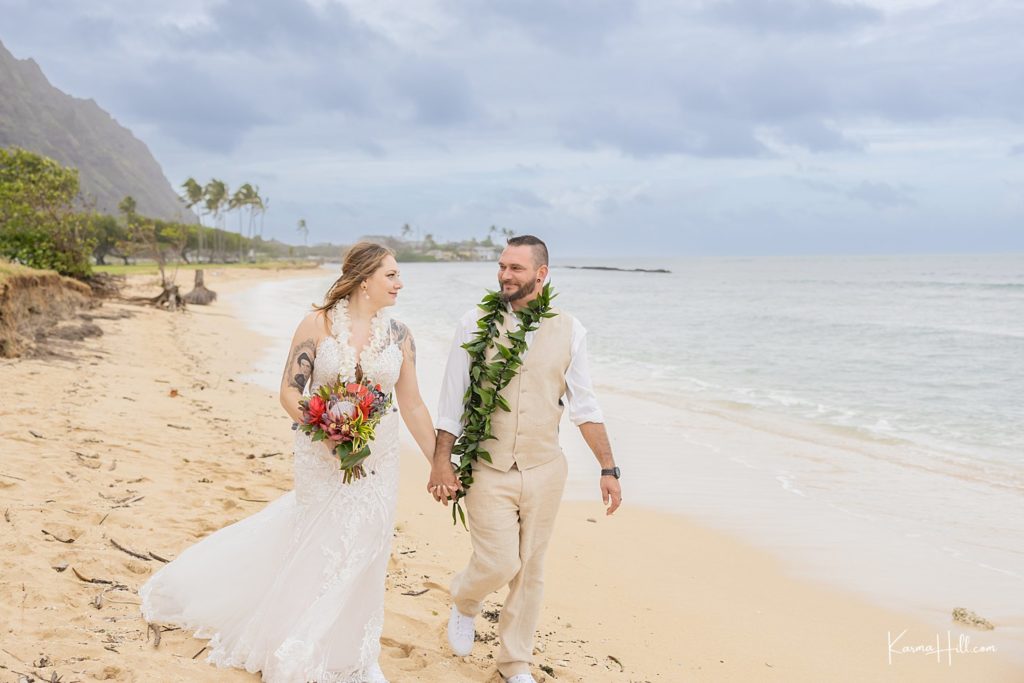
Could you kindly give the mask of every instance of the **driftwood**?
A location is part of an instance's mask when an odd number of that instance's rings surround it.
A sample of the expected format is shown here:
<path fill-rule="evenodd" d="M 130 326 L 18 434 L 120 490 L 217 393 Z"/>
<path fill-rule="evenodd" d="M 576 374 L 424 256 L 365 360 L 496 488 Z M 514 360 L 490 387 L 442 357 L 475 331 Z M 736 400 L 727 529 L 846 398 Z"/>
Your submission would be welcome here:
<path fill-rule="evenodd" d="M 145 561 L 151 561 L 152 558 L 147 555 L 132 550 L 123 546 L 113 539 L 109 539 L 111 544 L 116 548 L 121 551 L 138 559 Z"/>
<path fill-rule="evenodd" d="M 111 580 L 96 578 L 89 578 L 82 575 L 75 567 L 71 567 L 74 574 L 80 581 L 93 584 L 100 584 L 109 586 L 113 588 L 126 589 L 126 585 Z"/>
<path fill-rule="evenodd" d="M 120 291 L 126 280 L 125 276 L 116 276 L 105 273 L 96 273 L 89 276 L 85 279 L 86 284 L 91 288 L 94 295 L 102 297 L 115 297 L 119 295 Z"/>
<path fill-rule="evenodd" d="M 179 285 L 164 284 L 162 293 L 154 297 L 132 297 L 126 300 L 136 304 L 150 305 L 173 312 L 179 309 L 185 309 L 186 305 L 185 298 L 180 294 Z"/>
<path fill-rule="evenodd" d="M 151 304 L 157 307 L 167 308 L 168 311 L 176 311 L 178 308 L 185 309 L 185 301 L 180 293 L 178 285 L 166 285 L 165 283 L 163 292 L 150 300 Z"/>
<path fill-rule="evenodd" d="M 201 305 L 207 305 L 216 300 L 217 296 L 216 292 L 207 289 L 204 284 L 204 271 L 198 268 L 195 272 L 194 289 L 183 297 L 186 302 L 190 304 Z"/>
<path fill-rule="evenodd" d="M 68 539 L 62 538 L 44 529 L 40 529 L 42 533 L 62 543 L 69 544 L 76 542 L 74 538 Z"/>

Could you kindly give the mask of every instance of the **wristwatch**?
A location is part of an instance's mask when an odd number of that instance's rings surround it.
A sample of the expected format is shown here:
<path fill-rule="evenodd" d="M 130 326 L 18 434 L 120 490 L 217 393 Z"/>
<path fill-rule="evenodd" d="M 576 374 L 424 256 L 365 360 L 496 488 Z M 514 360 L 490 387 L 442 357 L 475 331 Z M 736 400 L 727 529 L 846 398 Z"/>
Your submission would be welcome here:
<path fill-rule="evenodd" d="M 601 476 L 612 476 L 619 480 L 620 476 L 620 469 L 618 466 L 608 469 L 601 469 Z"/>

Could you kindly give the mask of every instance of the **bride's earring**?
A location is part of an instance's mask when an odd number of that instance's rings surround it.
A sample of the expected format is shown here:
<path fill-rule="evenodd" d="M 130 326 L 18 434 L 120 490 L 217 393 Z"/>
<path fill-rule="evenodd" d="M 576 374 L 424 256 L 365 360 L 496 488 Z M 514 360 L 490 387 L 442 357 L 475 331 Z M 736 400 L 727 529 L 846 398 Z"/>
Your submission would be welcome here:
<path fill-rule="evenodd" d="M 364 297 L 367 301 L 370 298 L 368 292 L 366 285 L 364 284 L 362 288 L 364 295 Z"/>

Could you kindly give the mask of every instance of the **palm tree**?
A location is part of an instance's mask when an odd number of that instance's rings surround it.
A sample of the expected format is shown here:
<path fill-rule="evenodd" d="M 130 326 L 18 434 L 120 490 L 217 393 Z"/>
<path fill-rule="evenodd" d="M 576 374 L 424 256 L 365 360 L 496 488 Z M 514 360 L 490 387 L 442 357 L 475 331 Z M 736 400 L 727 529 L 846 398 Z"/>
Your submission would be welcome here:
<path fill-rule="evenodd" d="M 243 211 L 248 209 L 250 216 L 249 225 L 251 233 L 252 219 L 257 193 L 250 183 L 243 183 L 231 197 L 229 204 L 230 209 L 238 212 L 239 224 L 239 262 L 241 263 L 243 259 L 243 243 L 244 239 L 243 230 Z"/>
<path fill-rule="evenodd" d="M 262 241 L 264 234 L 264 218 L 266 213 L 269 208 L 269 204 L 270 200 L 269 197 L 261 197 L 259 210 L 260 216 L 260 237 Z"/>
<path fill-rule="evenodd" d="M 503 228 L 502 227 L 501 232 L 504 237 L 509 238 L 514 237 L 515 233 L 512 229 L 508 228 Z"/>
<path fill-rule="evenodd" d="M 305 218 L 300 218 L 297 224 L 297 231 L 304 236 L 304 246 L 308 246 L 308 234 L 309 232 Z"/>
<path fill-rule="evenodd" d="M 214 218 L 215 226 L 219 224 L 222 217 L 222 211 L 229 202 L 228 192 L 228 188 L 224 181 L 217 179 L 211 179 L 203 189 L 205 206 L 208 213 L 212 214 Z M 219 233 L 215 233 L 215 241 L 219 237 Z"/>
<path fill-rule="evenodd" d="M 255 220 L 257 213 L 262 214 L 264 207 L 263 199 L 259 193 L 259 186 L 253 186 L 253 191 L 250 197 L 249 204 L 250 209 L 249 222 L 249 231 L 251 239 L 255 239 Z M 262 243 L 262 224 L 261 222 L 259 238 Z"/>
<path fill-rule="evenodd" d="M 193 177 L 189 177 L 181 186 L 184 191 L 183 198 L 186 203 L 186 207 L 191 210 L 195 207 L 201 205 L 204 199 L 204 190 Z M 200 224 L 197 231 L 198 241 L 197 260 L 201 261 L 203 245 L 203 225 L 202 218 L 203 214 L 201 210 L 197 212 L 200 219 Z"/>
<path fill-rule="evenodd" d="M 125 196 L 119 204 L 119 211 L 125 216 L 126 224 L 130 225 L 133 221 L 136 213 L 137 204 L 133 197 L 129 196 Z"/>
<path fill-rule="evenodd" d="M 407 240 L 410 234 L 412 234 L 413 230 L 409 224 L 405 223 L 401 229 L 401 235 L 403 240 Z"/>

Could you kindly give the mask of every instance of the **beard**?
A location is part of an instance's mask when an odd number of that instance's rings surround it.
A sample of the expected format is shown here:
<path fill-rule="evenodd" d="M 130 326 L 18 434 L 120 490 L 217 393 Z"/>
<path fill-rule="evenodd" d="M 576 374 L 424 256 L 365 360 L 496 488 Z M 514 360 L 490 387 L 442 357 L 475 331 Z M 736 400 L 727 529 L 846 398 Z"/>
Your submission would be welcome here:
<path fill-rule="evenodd" d="M 500 297 L 506 303 L 511 303 L 521 299 L 533 293 L 537 285 L 536 280 L 531 280 L 531 281 L 510 293 L 507 294 L 502 286 Z"/>

